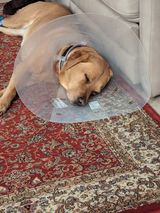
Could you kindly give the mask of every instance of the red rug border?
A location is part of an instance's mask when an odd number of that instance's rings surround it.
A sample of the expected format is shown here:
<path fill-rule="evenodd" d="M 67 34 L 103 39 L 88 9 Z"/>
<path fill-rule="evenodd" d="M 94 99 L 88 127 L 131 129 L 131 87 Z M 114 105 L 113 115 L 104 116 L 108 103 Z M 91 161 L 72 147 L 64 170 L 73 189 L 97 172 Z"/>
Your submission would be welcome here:
<path fill-rule="evenodd" d="M 119 212 L 122 213 L 160 213 L 160 203 L 151 203 L 153 204 L 148 204 L 141 206 L 136 209 L 130 209 L 125 211 Z"/>
<path fill-rule="evenodd" d="M 160 127 L 160 115 L 147 103 L 143 108 L 146 113 L 155 121 L 157 122 Z"/>

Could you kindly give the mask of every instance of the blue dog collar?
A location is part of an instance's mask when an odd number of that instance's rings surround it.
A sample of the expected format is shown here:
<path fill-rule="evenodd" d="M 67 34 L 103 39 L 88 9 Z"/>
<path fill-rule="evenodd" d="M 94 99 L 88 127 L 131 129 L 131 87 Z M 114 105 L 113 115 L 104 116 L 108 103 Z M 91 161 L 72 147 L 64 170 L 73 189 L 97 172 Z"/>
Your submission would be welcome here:
<path fill-rule="evenodd" d="M 4 18 L 3 16 L 0 16 L 0 26 L 3 26 L 3 22 Z"/>

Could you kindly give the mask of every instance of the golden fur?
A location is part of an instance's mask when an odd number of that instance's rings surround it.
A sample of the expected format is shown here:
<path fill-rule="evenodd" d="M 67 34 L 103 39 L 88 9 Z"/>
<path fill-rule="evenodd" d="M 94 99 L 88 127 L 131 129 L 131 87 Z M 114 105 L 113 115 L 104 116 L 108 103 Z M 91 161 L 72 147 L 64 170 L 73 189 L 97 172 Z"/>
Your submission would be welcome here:
<path fill-rule="evenodd" d="M 88 99 L 91 94 L 97 92 L 98 94 L 107 83 L 110 79 L 112 75 L 112 71 L 107 62 L 92 48 L 84 46 L 80 48 L 75 48 L 70 54 L 67 61 L 63 66 L 62 70 L 60 70 L 58 61 L 55 65 L 56 71 L 58 73 L 58 77 L 61 84 L 66 90 L 67 95 L 71 103 L 75 103 L 79 105 L 83 105 L 87 103 Z M 36 31 L 44 24 L 50 21 L 59 17 L 64 16 L 71 14 L 71 12 L 67 8 L 60 4 L 55 3 L 43 2 L 36 2 L 38 3 L 31 4 L 18 11 L 15 15 L 5 18 L 2 27 L 0 27 L 0 32 L 11 35 L 23 36 L 22 44 Z M 16 93 L 13 75 L 6 89 L 0 91 L 0 113 L 4 113 L 8 108 Z M 65 47 L 58 51 L 63 54 Z"/>

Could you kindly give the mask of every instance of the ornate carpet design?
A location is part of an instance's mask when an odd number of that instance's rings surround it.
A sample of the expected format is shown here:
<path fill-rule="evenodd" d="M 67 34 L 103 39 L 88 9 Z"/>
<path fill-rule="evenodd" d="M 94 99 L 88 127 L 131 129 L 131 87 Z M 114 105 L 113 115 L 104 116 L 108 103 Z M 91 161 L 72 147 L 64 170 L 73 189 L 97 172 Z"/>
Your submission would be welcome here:
<path fill-rule="evenodd" d="M 54 212 L 59 213 L 93 213 L 110 213 L 117 212 L 143 205 L 158 202 L 160 199 L 160 177 L 159 173 L 160 169 L 160 132 L 159 125 L 143 110 L 124 116 L 114 117 L 108 121 L 107 119 L 94 122 L 62 125 L 46 122 L 36 117 L 25 108 L 21 101 L 17 98 L 13 103 L 7 113 L 0 117 L 0 213 L 29 213 L 33 212 L 38 213 L 50 213 Z M 7 83 L 12 72 L 14 60 L 20 44 L 20 39 L 0 34 L 0 88 L 3 88 Z"/>

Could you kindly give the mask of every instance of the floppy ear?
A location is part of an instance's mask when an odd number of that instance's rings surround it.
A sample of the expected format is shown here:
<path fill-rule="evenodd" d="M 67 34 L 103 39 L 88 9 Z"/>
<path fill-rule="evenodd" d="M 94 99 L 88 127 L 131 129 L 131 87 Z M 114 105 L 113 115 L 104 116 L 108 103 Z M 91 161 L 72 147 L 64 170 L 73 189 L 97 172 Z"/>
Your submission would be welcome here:
<path fill-rule="evenodd" d="M 64 66 L 63 71 L 67 70 L 76 65 L 79 63 L 87 61 L 88 57 L 89 59 L 89 54 L 85 51 L 79 50 L 75 52 L 68 58 L 68 59 L 65 65 Z"/>
<path fill-rule="evenodd" d="M 106 66 L 106 67 L 103 74 L 102 74 L 98 80 L 94 85 L 94 92 L 100 93 L 101 91 L 106 85 L 109 81 L 113 75 L 112 69 L 110 67 Z"/>
<path fill-rule="evenodd" d="M 67 70 L 76 65 L 79 63 L 84 62 L 85 59 L 86 61 L 87 57 L 85 55 L 84 56 L 80 56 L 80 57 L 73 60 L 71 60 L 69 59 L 65 65 L 63 70 L 65 70 L 63 71 Z"/>

